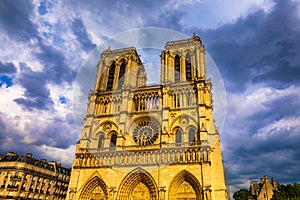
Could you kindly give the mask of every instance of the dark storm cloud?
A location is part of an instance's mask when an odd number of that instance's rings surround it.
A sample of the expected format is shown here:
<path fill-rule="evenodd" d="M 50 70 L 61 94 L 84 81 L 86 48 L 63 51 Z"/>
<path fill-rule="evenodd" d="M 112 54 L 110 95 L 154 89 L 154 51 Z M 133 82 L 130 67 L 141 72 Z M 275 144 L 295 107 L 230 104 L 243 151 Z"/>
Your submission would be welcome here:
<path fill-rule="evenodd" d="M 184 12 L 180 10 L 174 9 L 176 10 L 167 10 L 164 12 L 160 13 L 160 15 L 157 20 L 155 20 L 151 19 L 151 20 L 147 22 L 152 26 L 161 27 L 172 29 L 178 31 L 184 31 L 180 23 L 181 18 L 184 16 Z"/>
<path fill-rule="evenodd" d="M 5 153 L 9 151 L 11 151 L 12 145 L 11 145 L 13 141 L 13 147 L 14 151 L 17 151 L 26 150 L 26 145 L 20 143 L 20 139 L 22 139 L 22 138 L 19 134 L 19 130 L 12 124 L 6 122 L 12 120 L 7 118 L 6 114 L 0 112 L 0 145 L 0 153 L 4 154 Z M 17 116 L 15 120 L 19 120 Z"/>
<path fill-rule="evenodd" d="M 261 11 L 257 12 L 246 18 L 239 18 L 236 23 L 225 25 L 219 29 L 207 31 L 202 33 L 207 49 L 220 69 L 222 74 L 226 77 L 227 81 L 236 85 L 235 89 L 244 89 L 246 84 L 250 82 L 269 82 L 273 84 L 276 82 L 285 84 L 299 81 L 300 69 L 299 63 L 300 41 L 300 21 L 298 17 L 296 2 L 284 1 L 279 0 L 270 14 Z M 230 90 L 233 88 L 227 88 Z"/>
<path fill-rule="evenodd" d="M 300 163 L 300 137 L 299 133 L 300 105 L 298 91 L 300 83 L 300 21 L 298 11 L 299 3 L 294 1 L 284 1 L 278 0 L 272 11 L 268 13 L 261 11 L 252 14 L 245 18 L 240 18 L 234 23 L 225 25 L 217 29 L 198 32 L 205 44 L 208 51 L 216 63 L 224 79 L 228 98 L 227 117 L 221 137 L 225 167 L 228 167 L 229 182 L 231 186 L 238 187 L 239 184 L 244 184 L 246 180 L 257 180 L 267 174 L 282 183 L 300 182 L 300 174 L 299 167 Z M 270 88 L 272 95 L 263 89 Z M 239 101 L 232 102 L 237 95 Z M 247 100 L 249 96 L 255 99 L 251 101 Z M 258 109 L 254 113 L 253 109 Z"/>
<path fill-rule="evenodd" d="M 0 74 L 14 74 L 16 71 L 17 70 L 15 65 L 12 63 L 8 62 L 4 63 L 0 60 Z"/>
<path fill-rule="evenodd" d="M 90 52 L 92 49 L 96 47 L 97 46 L 93 43 L 91 41 L 83 23 L 81 19 L 74 19 L 74 21 L 72 23 L 72 28 L 73 32 L 76 36 L 77 40 L 80 42 L 81 46 L 86 52 Z"/>
<path fill-rule="evenodd" d="M 35 109 L 46 110 L 50 109 L 53 105 L 53 102 L 49 96 L 50 92 L 46 84 L 45 74 L 41 72 L 36 72 L 32 71 L 29 67 L 23 64 L 20 65 L 22 65 L 21 70 L 21 74 L 18 80 L 19 84 L 23 86 L 25 89 L 24 98 L 21 98 L 15 99 L 15 102 L 19 104 L 26 110 L 31 110 L 31 111 Z"/>
<path fill-rule="evenodd" d="M 28 131 L 33 133 L 34 141 L 29 144 L 39 146 L 43 145 L 60 148 L 65 149 L 69 147 L 70 145 L 74 145 L 76 143 L 77 137 L 74 137 L 73 126 L 72 127 L 73 121 L 69 123 L 62 119 L 58 118 L 54 118 L 50 120 L 45 124 L 45 127 L 38 126 L 34 126 L 33 127 L 31 123 L 27 123 L 26 128 Z"/>
<path fill-rule="evenodd" d="M 75 71 L 68 67 L 68 65 L 64 56 L 64 53 L 58 50 L 51 46 L 47 45 L 45 45 L 40 39 L 39 44 L 39 48 L 40 46 L 41 50 L 40 52 L 36 54 L 36 56 L 44 66 L 44 69 L 42 73 L 43 79 L 47 80 L 49 82 L 57 84 L 60 84 L 64 82 L 68 82 L 70 83 L 74 80 L 76 73 Z"/>
<path fill-rule="evenodd" d="M 31 2 L 32 1 L 3 1 L 0 5 L 0 27 L 2 27 L 2 30 L 6 32 L 10 37 L 15 38 L 22 41 L 26 41 L 33 37 L 37 34 L 36 27 L 32 22 L 30 19 L 33 12 L 33 6 Z"/>
<path fill-rule="evenodd" d="M 222 136 L 223 145 L 225 166 L 229 167 L 229 178 L 232 185 L 241 183 L 246 179 L 258 179 L 266 174 L 273 177 L 282 183 L 286 183 L 299 182 L 300 178 L 300 171 L 296 166 L 300 166 L 300 150 L 299 141 L 300 143 L 299 127 L 300 113 L 298 108 L 300 107 L 299 96 L 292 95 L 274 100 L 270 100 L 260 112 L 252 115 L 244 119 L 240 120 L 238 115 L 232 121 L 228 121 L 225 125 L 224 130 L 226 134 Z M 242 113 L 248 111 L 240 111 Z M 230 114 L 230 110 L 227 112 Z"/>

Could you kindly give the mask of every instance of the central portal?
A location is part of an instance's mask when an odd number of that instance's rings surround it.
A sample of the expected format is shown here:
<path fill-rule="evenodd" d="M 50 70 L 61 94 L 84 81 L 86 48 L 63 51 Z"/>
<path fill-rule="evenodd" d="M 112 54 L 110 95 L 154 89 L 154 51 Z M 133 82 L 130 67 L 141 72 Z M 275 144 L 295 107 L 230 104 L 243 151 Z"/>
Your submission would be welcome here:
<path fill-rule="evenodd" d="M 143 184 L 142 182 L 138 184 L 133 191 L 131 195 L 130 200 L 151 200 L 150 194 L 148 189 L 145 184 Z"/>

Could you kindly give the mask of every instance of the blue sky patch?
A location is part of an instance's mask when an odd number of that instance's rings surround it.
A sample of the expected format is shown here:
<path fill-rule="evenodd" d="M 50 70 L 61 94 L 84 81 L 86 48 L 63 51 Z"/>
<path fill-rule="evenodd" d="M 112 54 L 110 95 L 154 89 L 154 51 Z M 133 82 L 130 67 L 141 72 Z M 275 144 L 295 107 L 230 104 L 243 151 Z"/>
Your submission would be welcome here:
<path fill-rule="evenodd" d="M 62 104 L 66 104 L 67 102 L 67 98 L 63 96 L 60 96 L 59 98 L 59 102 Z"/>
<path fill-rule="evenodd" d="M 12 82 L 13 78 L 12 77 L 5 75 L 0 75 L 0 87 L 5 84 L 6 86 L 6 88 L 11 87 L 13 84 L 13 80 Z"/>

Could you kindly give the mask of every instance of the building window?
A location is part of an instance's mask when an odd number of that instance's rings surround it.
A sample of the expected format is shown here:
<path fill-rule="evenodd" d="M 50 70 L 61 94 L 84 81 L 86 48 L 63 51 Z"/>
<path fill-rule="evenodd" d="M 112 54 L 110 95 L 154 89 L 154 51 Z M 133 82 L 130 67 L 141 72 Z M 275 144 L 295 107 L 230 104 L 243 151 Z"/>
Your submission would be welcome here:
<path fill-rule="evenodd" d="M 175 82 L 180 82 L 180 57 L 177 55 L 176 54 L 174 61 L 174 70 L 175 68 L 174 73 L 175 73 L 174 78 Z"/>
<path fill-rule="evenodd" d="M 189 143 L 190 145 L 194 145 L 196 141 L 195 138 L 195 131 L 193 128 L 189 130 L 188 135 Z"/>
<path fill-rule="evenodd" d="M 110 149 L 115 149 L 116 148 L 117 136 L 118 135 L 114 134 L 111 136 L 110 143 Z"/>
<path fill-rule="evenodd" d="M 104 144 L 104 136 L 102 133 L 98 141 L 98 148 L 103 148 Z"/>
<path fill-rule="evenodd" d="M 113 87 L 114 76 L 115 70 L 115 63 L 113 63 L 110 67 L 109 72 L 107 84 L 106 90 L 109 91 L 111 91 Z"/>
<path fill-rule="evenodd" d="M 125 76 L 126 64 L 124 60 L 121 64 L 119 73 L 118 82 L 118 89 L 121 89 L 124 83 Z"/>
<path fill-rule="evenodd" d="M 176 131 L 175 145 L 177 146 L 181 146 L 182 140 L 182 131 L 179 127 Z"/>
<path fill-rule="evenodd" d="M 186 55 L 185 63 L 186 67 L 186 79 L 187 81 L 191 81 L 192 77 L 191 66 L 191 57 L 189 53 Z"/>

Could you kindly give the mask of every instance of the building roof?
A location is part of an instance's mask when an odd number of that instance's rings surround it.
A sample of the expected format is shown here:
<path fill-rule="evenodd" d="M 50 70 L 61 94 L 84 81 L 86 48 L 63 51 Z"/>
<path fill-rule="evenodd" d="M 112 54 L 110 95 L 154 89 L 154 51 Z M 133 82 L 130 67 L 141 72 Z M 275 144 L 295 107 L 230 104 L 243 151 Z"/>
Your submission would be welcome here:
<path fill-rule="evenodd" d="M 20 162 L 24 163 L 38 167 L 46 169 L 51 171 L 55 171 L 66 175 L 70 175 L 70 169 L 65 168 L 61 166 L 58 163 L 54 162 L 47 162 L 47 160 L 45 159 L 38 160 L 38 159 L 32 157 L 32 154 L 28 153 L 27 154 L 19 155 L 15 153 L 11 152 L 7 153 L 7 155 L 1 156 L 0 157 L 0 163 L 3 162 Z"/>

